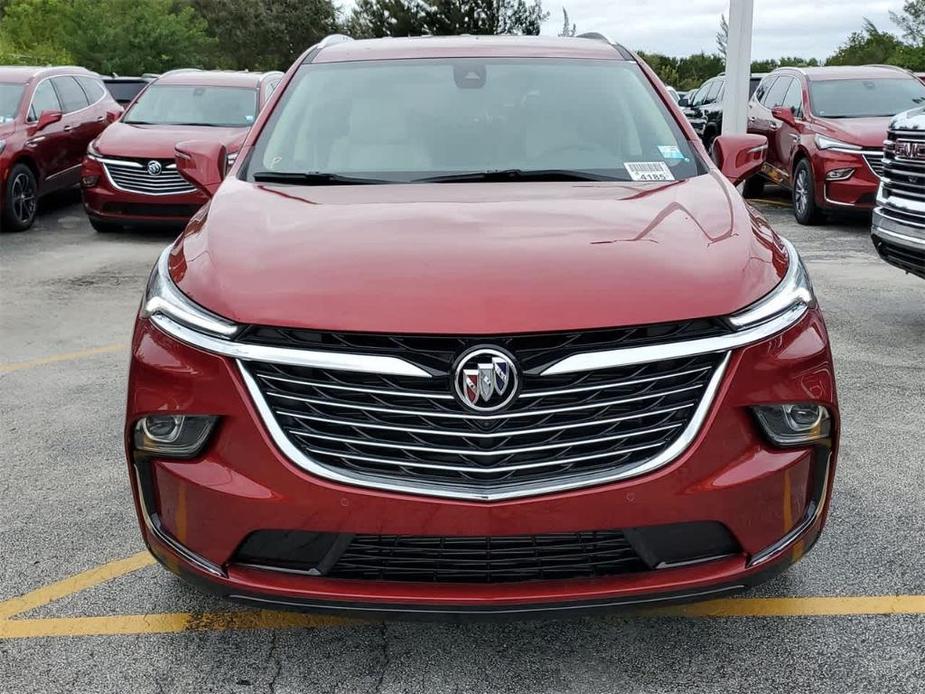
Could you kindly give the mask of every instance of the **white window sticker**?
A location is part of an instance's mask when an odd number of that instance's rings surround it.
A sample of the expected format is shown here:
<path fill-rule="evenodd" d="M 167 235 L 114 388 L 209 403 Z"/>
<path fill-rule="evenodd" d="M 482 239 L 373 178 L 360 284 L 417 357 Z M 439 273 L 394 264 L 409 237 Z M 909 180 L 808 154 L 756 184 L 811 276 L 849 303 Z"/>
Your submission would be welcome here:
<path fill-rule="evenodd" d="M 669 146 L 659 146 L 658 148 L 663 158 L 667 160 L 684 160 L 685 158 L 679 147 L 675 145 L 671 145 Z"/>
<path fill-rule="evenodd" d="M 674 181 L 675 179 L 668 165 L 664 162 L 626 162 L 624 165 L 632 181 Z"/>

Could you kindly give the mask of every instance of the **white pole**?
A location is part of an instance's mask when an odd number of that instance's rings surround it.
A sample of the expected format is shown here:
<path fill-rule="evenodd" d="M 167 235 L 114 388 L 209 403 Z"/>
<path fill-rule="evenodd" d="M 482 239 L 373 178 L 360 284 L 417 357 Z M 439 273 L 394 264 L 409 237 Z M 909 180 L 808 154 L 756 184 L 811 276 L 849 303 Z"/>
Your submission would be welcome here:
<path fill-rule="evenodd" d="M 749 85 L 751 73 L 751 50 L 753 23 L 753 0 L 730 0 L 729 25 L 725 74 L 726 78 L 722 134 L 744 134 L 747 128 L 747 105 L 749 97 Z"/>

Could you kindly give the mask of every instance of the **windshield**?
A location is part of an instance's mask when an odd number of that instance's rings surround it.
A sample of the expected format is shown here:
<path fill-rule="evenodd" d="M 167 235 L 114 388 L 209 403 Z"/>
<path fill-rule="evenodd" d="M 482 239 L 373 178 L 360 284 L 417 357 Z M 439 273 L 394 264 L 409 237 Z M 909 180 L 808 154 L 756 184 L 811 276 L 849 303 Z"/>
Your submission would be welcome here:
<path fill-rule="evenodd" d="M 346 182 L 328 174 L 361 178 L 365 182 L 419 182 L 440 177 L 459 182 L 480 180 L 461 174 L 507 172 L 499 180 L 517 180 L 526 174 L 544 172 L 543 180 L 576 180 L 576 171 L 598 180 L 675 180 L 702 174 L 704 167 L 636 64 L 627 62 L 550 59 L 427 59 L 306 65 L 300 69 L 260 137 L 248 169 L 249 180 L 282 179 L 281 174 L 312 174 L 301 182 Z"/>
<path fill-rule="evenodd" d="M 815 115 L 826 118 L 890 117 L 925 103 L 925 85 L 913 78 L 859 79 L 811 81 L 809 87 L 812 110 Z"/>
<path fill-rule="evenodd" d="M 123 122 L 133 124 L 182 125 L 195 125 L 225 127 L 249 127 L 255 119 L 257 111 L 257 90 L 250 88 L 184 85 L 155 85 L 149 87 L 123 118 Z"/>
<path fill-rule="evenodd" d="M 105 82 L 107 89 L 115 100 L 120 103 L 129 103 L 148 83 L 142 80 L 135 81 L 121 80 L 111 80 Z"/>
<path fill-rule="evenodd" d="M 0 83 L 0 123 L 14 120 L 21 100 L 24 89 L 24 85 L 20 84 Z"/>

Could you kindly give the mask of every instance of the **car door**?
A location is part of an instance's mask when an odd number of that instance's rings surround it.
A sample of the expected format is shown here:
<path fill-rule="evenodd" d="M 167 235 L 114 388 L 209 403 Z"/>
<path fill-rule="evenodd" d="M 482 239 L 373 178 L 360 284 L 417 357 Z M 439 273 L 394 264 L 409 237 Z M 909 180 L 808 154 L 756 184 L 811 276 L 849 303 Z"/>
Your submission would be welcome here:
<path fill-rule="evenodd" d="M 62 108 L 56 92 L 50 80 L 46 79 L 39 82 L 33 90 L 26 118 L 28 136 L 25 142 L 25 147 L 30 157 L 35 161 L 40 174 L 38 183 L 42 194 L 54 188 L 68 165 L 67 153 L 69 134 L 64 129 L 65 125 L 62 120 L 49 125 L 40 131 L 36 128 L 39 117 L 45 112 L 62 112 Z"/>
<path fill-rule="evenodd" d="M 90 108 L 84 121 L 87 125 L 86 132 L 81 134 L 81 139 L 85 139 L 81 151 L 85 153 L 87 145 L 94 139 L 99 136 L 106 127 L 117 118 L 121 110 L 111 99 L 102 81 L 97 78 L 88 76 L 77 76 L 76 79 L 84 91 L 90 104 Z"/>
<path fill-rule="evenodd" d="M 763 135 L 767 137 L 770 132 L 770 111 L 762 104 L 770 89 L 779 77 L 776 75 L 770 75 L 762 81 L 750 99 L 748 109 L 748 122 L 747 129 L 749 133 Z"/>
<path fill-rule="evenodd" d="M 90 119 L 89 102 L 85 92 L 73 76 L 65 75 L 52 78 L 52 82 L 58 95 L 64 114 L 62 121 L 67 137 L 66 150 L 67 166 L 61 176 L 60 186 L 68 186 L 76 184 L 79 179 L 79 169 L 89 141 L 96 126 Z"/>
<path fill-rule="evenodd" d="M 784 122 L 780 122 L 779 126 L 774 132 L 774 148 L 786 180 L 789 186 L 793 169 L 794 157 L 801 139 L 803 125 L 802 120 L 804 112 L 803 91 L 801 80 L 791 76 L 789 86 L 780 105 L 785 108 L 789 108 L 794 115 L 796 125 L 790 125 Z"/>
<path fill-rule="evenodd" d="M 766 135 L 768 139 L 767 173 L 770 178 L 776 182 L 786 183 L 789 177 L 789 170 L 786 165 L 785 156 L 779 145 L 778 133 L 783 124 L 771 114 L 772 109 L 782 105 L 793 80 L 789 75 L 780 75 L 768 91 L 762 103 L 763 115 L 767 120 L 767 128 Z"/>

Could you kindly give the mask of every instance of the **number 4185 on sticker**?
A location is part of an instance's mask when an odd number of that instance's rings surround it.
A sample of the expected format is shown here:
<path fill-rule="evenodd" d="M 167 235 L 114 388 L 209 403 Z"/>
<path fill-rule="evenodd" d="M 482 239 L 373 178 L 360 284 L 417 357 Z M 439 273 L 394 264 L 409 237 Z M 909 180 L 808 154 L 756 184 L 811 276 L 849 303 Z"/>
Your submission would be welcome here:
<path fill-rule="evenodd" d="M 675 179 L 670 169 L 666 163 L 662 162 L 626 162 L 624 165 L 632 181 L 674 181 Z"/>

